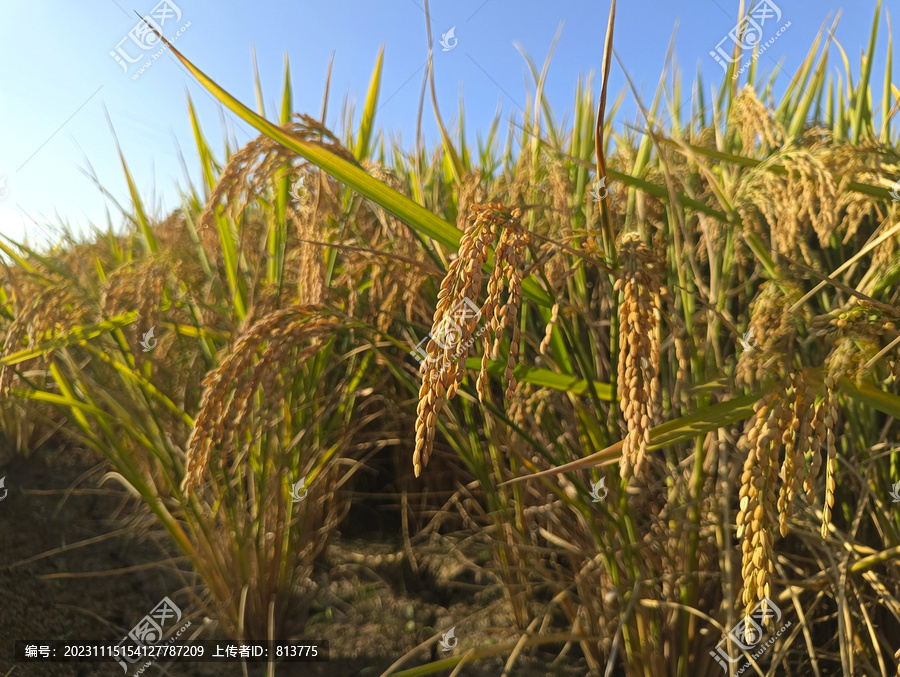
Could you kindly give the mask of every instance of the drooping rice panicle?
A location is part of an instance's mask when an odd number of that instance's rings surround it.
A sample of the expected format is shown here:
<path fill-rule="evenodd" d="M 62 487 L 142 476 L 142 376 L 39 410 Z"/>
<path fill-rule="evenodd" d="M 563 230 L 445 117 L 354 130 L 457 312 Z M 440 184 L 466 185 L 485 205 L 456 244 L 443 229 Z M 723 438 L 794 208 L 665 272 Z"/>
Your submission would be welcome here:
<path fill-rule="evenodd" d="M 623 477 L 640 476 L 646 472 L 646 452 L 650 437 L 650 430 L 656 420 L 660 397 L 659 384 L 659 330 L 661 310 L 660 291 L 661 265 L 637 234 L 628 234 L 622 240 L 619 257 L 622 264 L 622 271 L 614 286 L 614 290 L 622 292 L 623 300 L 619 308 L 620 326 L 620 357 L 618 367 L 618 395 L 621 400 L 627 428 L 627 433 L 623 444 L 621 473 Z"/>
<path fill-rule="evenodd" d="M 427 357 L 419 367 L 423 379 L 419 393 L 413 461 L 415 476 L 419 475 L 431 456 L 438 414 L 446 401 L 452 399 L 460 388 L 466 372 L 465 363 L 469 348 L 475 341 L 475 329 L 482 322 L 482 345 L 485 351 L 476 386 L 480 398 L 485 399 L 488 383 L 487 376 L 489 333 L 493 334 L 494 351 L 498 350 L 503 330 L 512 326 L 512 338 L 504 376 L 507 383 L 506 399 L 510 399 L 516 384 L 514 372 L 520 338 L 517 316 L 522 299 L 522 280 L 528 234 L 519 222 L 521 209 L 510 210 L 499 204 L 471 206 L 468 226 L 461 241 L 458 256 L 453 261 L 441 285 L 429 340 L 426 349 Z M 488 259 L 491 244 L 498 238 L 493 270 L 489 279 L 487 299 L 479 306 L 483 268 Z M 510 289 L 505 302 L 501 298 L 505 282 Z"/>

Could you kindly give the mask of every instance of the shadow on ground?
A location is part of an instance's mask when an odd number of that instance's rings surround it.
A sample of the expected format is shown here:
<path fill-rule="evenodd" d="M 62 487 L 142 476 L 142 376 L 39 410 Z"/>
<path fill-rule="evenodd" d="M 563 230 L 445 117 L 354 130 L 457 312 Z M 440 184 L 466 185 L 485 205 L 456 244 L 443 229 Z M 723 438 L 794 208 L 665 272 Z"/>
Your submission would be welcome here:
<path fill-rule="evenodd" d="M 109 468 L 87 452 L 43 450 L 26 459 L 18 457 L 0 471 L 8 491 L 0 509 L 0 677 L 49 677 L 88 677 L 126 674 L 116 662 L 75 664 L 18 664 L 13 661 L 15 639 L 38 643 L 43 640 L 98 641 L 116 643 L 166 595 L 178 604 L 192 624 L 186 635 L 199 639 L 227 639 L 192 601 L 187 587 L 197 585 L 184 560 L 179 560 L 144 509 L 114 482 L 98 483 Z M 399 534 L 386 522 L 338 537 L 315 568 L 314 580 L 319 587 L 303 637 L 330 641 L 330 662 L 276 665 L 276 676 L 376 677 L 408 653 L 399 670 L 410 669 L 438 659 L 462 655 L 470 648 L 515 641 L 501 588 L 484 574 L 477 561 L 490 556 L 483 544 L 470 547 L 441 535 L 415 547 L 415 570 L 406 557 Z M 584 676 L 588 671 L 576 647 L 551 665 L 562 647 L 556 646 L 554 651 L 525 653 L 517 659 L 509 677 Z M 248 664 L 246 674 L 241 664 L 157 662 L 142 674 L 181 677 L 266 675 L 264 665 Z M 501 676 L 509 651 L 498 657 L 464 665 L 458 674 L 478 677 Z M 442 652 L 436 640 L 416 650 L 417 646 L 455 625 L 459 642 L 451 652 Z M 451 668 L 431 674 L 449 676 Z"/>

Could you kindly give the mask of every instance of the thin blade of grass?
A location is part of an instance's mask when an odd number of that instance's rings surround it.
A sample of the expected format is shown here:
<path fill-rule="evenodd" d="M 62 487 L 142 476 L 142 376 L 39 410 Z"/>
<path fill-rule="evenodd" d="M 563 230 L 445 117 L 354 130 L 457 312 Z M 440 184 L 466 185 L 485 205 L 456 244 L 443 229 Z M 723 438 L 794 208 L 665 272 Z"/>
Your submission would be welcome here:
<path fill-rule="evenodd" d="M 880 16 L 881 0 L 877 0 L 875 14 L 865 61 L 859 84 L 856 91 L 855 105 L 851 122 L 852 129 L 851 140 L 852 144 L 857 145 L 861 137 L 863 122 L 868 112 L 865 107 L 868 102 L 869 86 L 874 60 L 876 41 Z"/>
<path fill-rule="evenodd" d="M 375 116 L 380 89 L 384 56 L 384 46 L 382 45 L 379 51 L 371 78 L 355 147 L 354 154 L 358 161 L 362 161 L 369 158 L 371 151 L 371 140 L 374 127 Z"/>
<path fill-rule="evenodd" d="M 707 433 L 750 417 L 754 412 L 754 404 L 776 386 L 773 385 L 759 392 L 744 396 L 706 407 L 704 410 L 659 425 L 651 429 L 648 449 L 652 451 L 696 438 Z M 574 470 L 608 464 L 617 461 L 621 453 L 623 441 L 619 441 L 609 447 L 584 458 L 558 467 L 505 481 L 498 486 L 524 481 L 530 479 L 558 474 Z"/>

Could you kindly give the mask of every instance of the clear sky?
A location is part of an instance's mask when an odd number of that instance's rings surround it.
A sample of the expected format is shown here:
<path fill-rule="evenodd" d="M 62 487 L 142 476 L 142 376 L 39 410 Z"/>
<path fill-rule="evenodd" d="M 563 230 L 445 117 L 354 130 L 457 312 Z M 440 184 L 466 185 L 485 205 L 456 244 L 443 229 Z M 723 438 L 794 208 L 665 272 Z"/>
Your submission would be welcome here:
<path fill-rule="evenodd" d="M 424 0 L 171 0 L 161 7 L 156 0 L 0 0 L 0 233 L 14 239 L 44 240 L 45 224 L 68 223 L 77 230 L 87 224 L 121 223 L 120 214 L 83 171 L 90 166 L 116 201 L 128 205 L 127 188 L 115 148 L 114 129 L 144 199 L 159 216 L 179 205 L 177 184 L 184 181 L 179 146 L 192 176 L 199 176 L 186 100 L 192 96 L 207 138 L 221 151 L 224 122 L 242 145 L 257 133 L 221 108 L 167 52 L 142 73 L 137 71 L 159 48 L 141 45 L 142 35 L 129 36 L 139 18 L 155 9 L 162 31 L 178 49 L 233 94 L 255 110 L 251 50 L 255 45 L 268 117 L 280 99 L 286 53 L 291 64 L 295 111 L 320 116 L 328 63 L 335 54 L 327 124 L 340 134 L 343 97 L 356 101 L 357 122 L 379 48 L 386 47 L 378 126 L 410 148 L 414 142 L 418 101 L 427 54 Z M 460 93 L 465 97 L 467 139 L 474 143 L 476 130 L 485 135 L 500 103 L 505 121 L 524 107 L 531 78 L 516 43 L 541 67 L 561 23 L 562 29 L 544 90 L 557 118 L 571 120 L 577 76 L 600 68 L 610 0 L 430 0 L 438 97 L 445 123 L 455 124 Z M 729 34 L 737 20 L 739 0 L 619 0 L 614 48 L 649 103 L 664 65 L 667 47 L 677 25 L 675 52 L 687 95 L 699 64 L 708 87 L 721 84 L 723 70 L 708 53 L 719 45 L 730 54 Z M 767 72 L 779 71 L 776 88 L 781 91 L 791 81 L 825 19 L 844 8 L 836 34 L 858 78 L 860 52 L 867 46 L 877 0 L 769 0 L 783 15 L 760 26 L 767 40 L 788 20 L 792 24 L 763 55 L 760 66 Z M 900 0 L 884 0 L 875 63 L 875 101 L 880 101 L 881 75 L 887 51 L 887 14 L 900 15 Z M 427 142 L 439 138 L 427 98 L 423 130 Z M 620 67 L 614 62 L 610 85 L 613 97 L 626 85 Z M 446 51 L 436 42 L 453 27 L 455 40 Z M 833 47 L 831 72 L 835 72 L 841 56 Z"/>

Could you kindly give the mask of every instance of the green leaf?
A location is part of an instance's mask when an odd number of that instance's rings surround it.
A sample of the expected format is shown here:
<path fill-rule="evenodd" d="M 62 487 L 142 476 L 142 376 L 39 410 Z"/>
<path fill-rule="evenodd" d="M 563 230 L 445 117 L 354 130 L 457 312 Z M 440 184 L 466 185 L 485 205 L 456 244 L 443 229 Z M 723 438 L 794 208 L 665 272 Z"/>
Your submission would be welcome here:
<path fill-rule="evenodd" d="M 0 359 L 0 365 L 11 366 L 45 354 L 49 352 L 94 338 L 102 334 L 111 332 L 134 323 L 137 319 L 138 311 L 132 311 L 93 325 L 81 325 L 73 327 L 70 331 L 61 336 L 41 342 L 36 347 L 17 351 Z"/>
<path fill-rule="evenodd" d="M 206 88 L 220 101 L 242 119 L 266 135 L 324 170 L 374 202 L 421 233 L 454 250 L 458 249 L 462 233 L 453 226 L 396 190 L 375 179 L 356 164 L 334 154 L 319 146 L 282 129 L 255 113 L 223 89 L 160 36 L 174 54 L 197 79 Z M 540 305 L 549 306 L 553 303 L 552 299 L 531 277 L 523 281 L 523 294 Z"/>
<path fill-rule="evenodd" d="M 891 97 L 893 43 L 891 26 L 888 12 L 888 26 L 889 32 L 887 52 L 884 76 L 882 108 L 882 127 L 879 139 L 880 143 L 885 145 L 889 143 L 890 135 L 890 125 Z"/>
<path fill-rule="evenodd" d="M 657 450 L 682 442 L 686 442 L 705 434 L 750 417 L 754 412 L 754 404 L 778 385 L 773 383 L 761 391 L 706 407 L 702 410 L 657 426 L 651 429 L 651 437 L 648 449 Z M 519 477 L 503 482 L 500 486 L 527 480 L 615 462 L 620 456 L 623 442 L 619 441 L 608 447 L 587 457 L 548 470 Z"/>
<path fill-rule="evenodd" d="M 360 162 L 369 158 L 371 151 L 370 144 L 372 135 L 377 104 L 380 90 L 384 53 L 383 44 L 378 53 L 375 67 L 371 78 L 356 145 L 353 153 Z"/>
<path fill-rule="evenodd" d="M 157 253 L 159 249 L 159 245 L 154 232 L 150 226 L 149 220 L 144 209 L 143 203 L 131 173 L 126 162 L 117 138 L 115 140 L 116 148 L 126 179 L 135 214 L 131 217 L 134 221 L 142 238 L 142 243 L 146 252 L 153 254 Z M 107 116 L 109 124 L 112 128 L 112 124 Z"/>
<path fill-rule="evenodd" d="M 900 421 L 900 397 L 891 393 L 885 392 L 868 384 L 856 384 L 843 377 L 839 382 L 839 389 L 853 399 L 872 407 Z"/>
<path fill-rule="evenodd" d="M 191 97 L 188 95 L 188 109 L 195 141 L 206 187 L 205 195 L 210 196 L 216 181 L 216 173 L 211 151 L 203 135 L 199 122 Z"/>
<path fill-rule="evenodd" d="M 523 365 L 519 365 L 514 368 L 513 372 L 517 381 L 562 391 L 575 395 L 582 395 L 587 389 L 587 381 L 576 376 L 561 374 L 545 369 Z M 606 401 L 612 401 L 611 384 L 595 381 L 594 386 L 600 398 Z M 487 371 L 492 376 L 503 376 L 507 363 L 498 361 L 489 361 Z M 481 358 L 468 358 L 466 362 L 466 368 L 478 371 L 481 367 Z"/>
<path fill-rule="evenodd" d="M 748 230 L 744 234 L 744 238 L 750 248 L 760 263 L 765 269 L 768 277 L 771 279 L 778 279 L 775 262 L 766 250 L 764 246 L 757 236 Z"/>
<path fill-rule="evenodd" d="M 801 95 L 788 131 L 788 138 L 795 138 L 801 135 L 806 123 L 812 103 L 823 87 L 828 58 L 828 51 L 830 44 L 830 37 L 826 42 L 818 66 L 808 87 L 804 81 L 804 88 Z"/>
<path fill-rule="evenodd" d="M 867 52 L 860 81 L 856 91 L 855 107 L 851 121 L 852 129 L 851 141 L 853 145 L 857 145 L 861 136 L 863 121 L 868 113 L 865 108 L 869 91 L 869 85 L 874 61 L 875 49 L 880 14 L 881 0 L 878 0 Z"/>
<path fill-rule="evenodd" d="M 36 273 L 37 269 L 33 266 L 24 258 L 3 242 L 0 240 L 0 249 L 12 259 L 19 266 L 24 270 L 30 273 Z M 6 236 L 2 236 L 7 240 Z"/>

